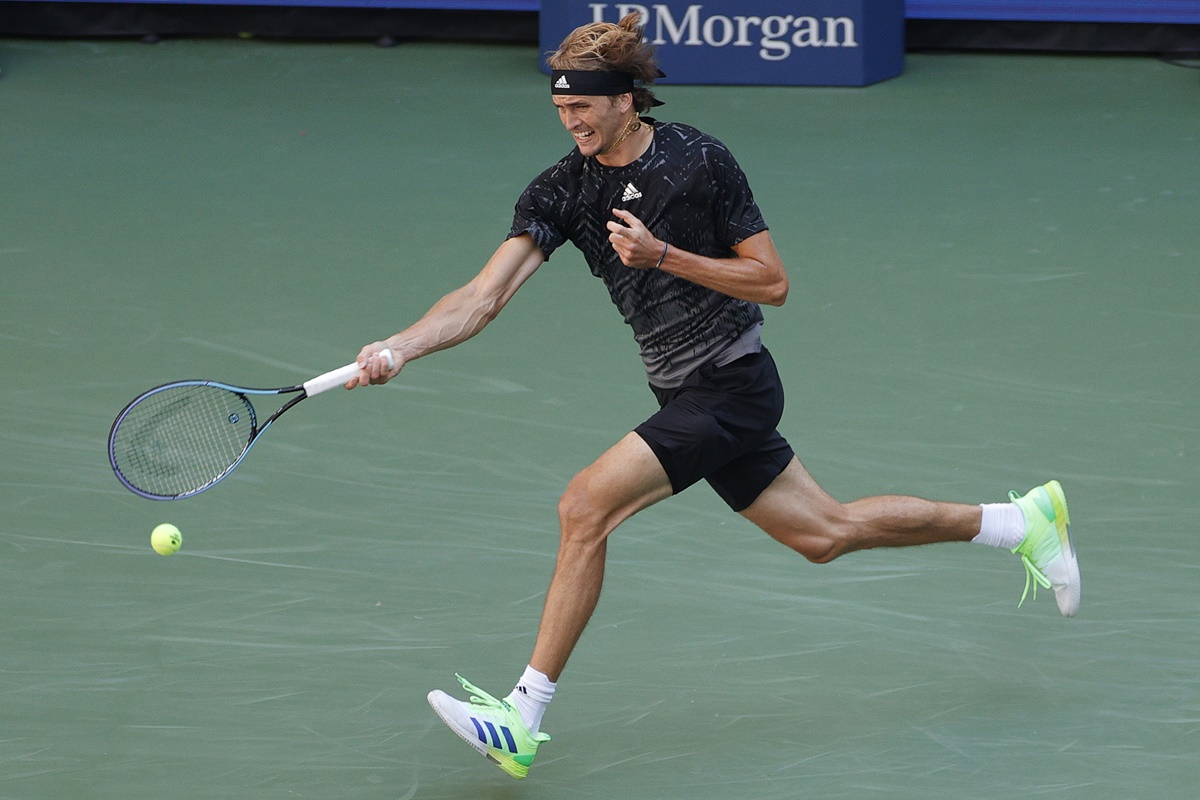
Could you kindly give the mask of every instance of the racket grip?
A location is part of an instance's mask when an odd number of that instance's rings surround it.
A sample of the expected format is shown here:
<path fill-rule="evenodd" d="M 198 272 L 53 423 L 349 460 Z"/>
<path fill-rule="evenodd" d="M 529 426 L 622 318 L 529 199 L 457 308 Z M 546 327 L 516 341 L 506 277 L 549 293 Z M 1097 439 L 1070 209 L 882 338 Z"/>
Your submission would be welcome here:
<path fill-rule="evenodd" d="M 342 367 L 320 375 L 304 383 L 303 386 L 306 396 L 311 397 L 336 387 L 345 385 L 350 380 L 358 377 L 361 371 L 356 361 Z M 395 361 L 390 349 L 383 349 L 379 354 L 387 360 L 389 369 L 394 369 Z"/>

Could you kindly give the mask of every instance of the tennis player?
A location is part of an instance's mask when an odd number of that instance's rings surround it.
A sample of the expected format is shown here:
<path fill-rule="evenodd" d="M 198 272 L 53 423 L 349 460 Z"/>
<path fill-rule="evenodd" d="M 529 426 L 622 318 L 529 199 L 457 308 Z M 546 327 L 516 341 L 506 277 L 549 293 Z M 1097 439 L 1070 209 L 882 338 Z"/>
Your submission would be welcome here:
<path fill-rule="evenodd" d="M 546 736 L 540 723 L 569 657 L 596 606 L 603 582 L 607 537 L 628 517 L 704 479 L 732 509 L 811 561 L 823 564 L 854 550 L 970 540 L 1018 553 L 1032 582 L 1054 590 L 1061 614 L 1072 617 L 1079 608 L 1080 580 L 1062 487 L 1054 480 L 1004 504 L 967 505 L 891 495 L 839 503 L 818 486 L 777 430 L 785 399 L 776 367 L 762 340 L 762 304 L 783 305 L 790 287 L 783 263 L 738 162 L 721 142 L 693 128 L 640 115 L 659 103 L 646 85 L 661 75 L 634 13 L 615 24 L 595 23 L 574 30 L 550 58 L 552 100 L 576 147 L 533 181 L 518 199 L 509 236 L 472 281 L 445 296 L 411 327 L 363 348 L 357 359 L 363 371 L 353 386 L 386 383 L 409 361 L 461 343 L 481 331 L 557 248 L 569 241 L 582 252 L 593 274 L 602 279 L 638 343 L 646 372 L 660 409 L 571 480 L 559 502 L 560 545 L 532 656 L 511 694 L 499 700 L 459 677 L 469 702 L 433 690 L 428 702 L 454 732 L 510 775 L 524 778 Z M 386 347 L 396 356 L 391 370 L 378 355 Z"/>

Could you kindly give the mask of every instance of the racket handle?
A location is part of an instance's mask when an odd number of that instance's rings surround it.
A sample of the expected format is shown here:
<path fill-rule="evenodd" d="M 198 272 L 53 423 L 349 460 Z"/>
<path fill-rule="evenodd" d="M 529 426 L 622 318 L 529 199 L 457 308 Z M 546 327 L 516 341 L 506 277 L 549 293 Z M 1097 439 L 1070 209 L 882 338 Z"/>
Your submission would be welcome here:
<path fill-rule="evenodd" d="M 356 361 L 345 366 L 320 375 L 308 381 L 303 384 L 306 396 L 311 397 L 336 387 L 345 385 L 350 380 L 356 378 L 360 374 L 361 370 Z M 394 358 L 390 349 L 383 349 L 379 354 L 387 360 L 389 370 L 395 368 Z"/>

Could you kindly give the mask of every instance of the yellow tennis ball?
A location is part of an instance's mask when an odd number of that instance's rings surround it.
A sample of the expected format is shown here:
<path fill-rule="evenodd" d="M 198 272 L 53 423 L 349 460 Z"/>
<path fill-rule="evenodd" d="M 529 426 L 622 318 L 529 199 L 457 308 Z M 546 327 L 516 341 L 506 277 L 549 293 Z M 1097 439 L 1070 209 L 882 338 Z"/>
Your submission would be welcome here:
<path fill-rule="evenodd" d="M 151 535 L 151 547 L 159 554 L 165 556 L 175 554 L 182 546 L 182 534 L 175 525 L 168 523 L 163 523 L 154 528 Z"/>

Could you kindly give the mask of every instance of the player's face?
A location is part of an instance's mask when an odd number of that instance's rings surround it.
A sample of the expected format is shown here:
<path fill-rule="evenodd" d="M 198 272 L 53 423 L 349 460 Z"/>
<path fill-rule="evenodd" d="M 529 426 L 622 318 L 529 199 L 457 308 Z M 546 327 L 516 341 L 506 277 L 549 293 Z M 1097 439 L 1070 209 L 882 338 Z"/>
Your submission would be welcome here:
<path fill-rule="evenodd" d="M 616 97 L 556 95 L 552 98 L 561 120 L 584 156 L 595 156 L 604 154 L 618 141 L 628 122 L 628 112 L 630 104 L 619 102 L 628 95 L 620 95 Z"/>

